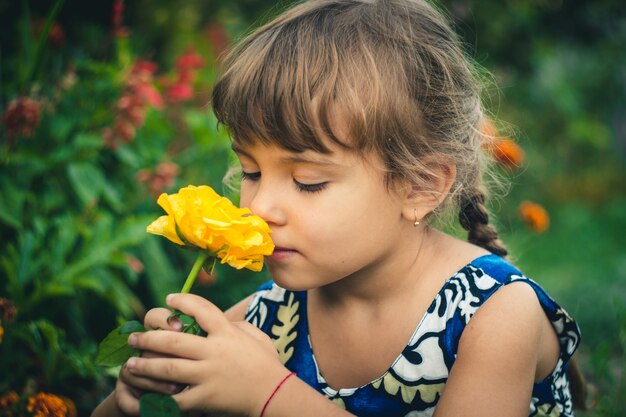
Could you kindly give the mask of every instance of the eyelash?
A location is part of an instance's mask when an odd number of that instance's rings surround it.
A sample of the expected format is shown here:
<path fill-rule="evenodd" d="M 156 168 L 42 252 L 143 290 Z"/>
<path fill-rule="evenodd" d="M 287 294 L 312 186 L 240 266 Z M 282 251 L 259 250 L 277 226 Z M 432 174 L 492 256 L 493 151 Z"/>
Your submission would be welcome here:
<path fill-rule="evenodd" d="M 294 184 L 298 190 L 303 192 L 314 193 L 319 192 L 326 188 L 328 184 L 327 182 L 324 182 L 316 184 L 304 184 L 300 183 L 294 179 Z M 244 181 L 257 181 L 261 176 L 260 172 L 249 173 L 242 171 L 241 174 L 241 179 Z"/>

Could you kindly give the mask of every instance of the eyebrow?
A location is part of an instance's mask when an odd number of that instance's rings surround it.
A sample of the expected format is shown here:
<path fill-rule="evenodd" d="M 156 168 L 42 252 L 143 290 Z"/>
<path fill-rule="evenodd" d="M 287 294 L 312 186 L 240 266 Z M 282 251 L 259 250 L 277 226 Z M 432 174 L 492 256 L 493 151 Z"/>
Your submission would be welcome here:
<path fill-rule="evenodd" d="M 337 164 L 333 162 L 323 159 L 308 156 L 301 154 L 296 154 L 294 155 L 280 158 L 281 161 L 287 163 L 306 163 L 319 165 L 326 166 L 336 166 Z M 245 156 L 251 159 L 254 159 L 251 154 L 247 152 L 239 146 L 232 144 L 231 147 L 234 152 Z"/>

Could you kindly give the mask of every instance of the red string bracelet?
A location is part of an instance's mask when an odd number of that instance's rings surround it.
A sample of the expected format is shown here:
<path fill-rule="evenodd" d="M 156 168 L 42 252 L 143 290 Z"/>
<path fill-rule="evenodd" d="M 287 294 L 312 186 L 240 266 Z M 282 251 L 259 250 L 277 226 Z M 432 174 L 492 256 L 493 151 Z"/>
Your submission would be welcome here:
<path fill-rule="evenodd" d="M 280 388 L 286 381 L 288 379 L 292 376 L 296 375 L 296 373 L 295 372 L 291 372 L 283 378 L 278 384 L 269 397 L 265 403 L 263 407 L 259 417 L 263 417 L 265 411 L 270 402 Z"/>

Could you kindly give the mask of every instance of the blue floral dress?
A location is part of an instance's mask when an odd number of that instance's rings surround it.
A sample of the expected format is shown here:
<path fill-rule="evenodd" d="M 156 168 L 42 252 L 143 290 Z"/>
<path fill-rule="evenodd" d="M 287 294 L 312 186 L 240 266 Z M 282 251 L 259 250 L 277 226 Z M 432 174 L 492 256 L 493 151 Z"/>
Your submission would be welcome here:
<path fill-rule="evenodd" d="M 335 390 L 326 383 L 318 368 L 309 338 L 306 291 L 295 292 L 283 289 L 271 282 L 264 285 L 256 292 L 248 308 L 246 320 L 259 328 L 271 337 L 283 363 L 301 379 L 343 408 L 360 417 L 387 417 L 396 416 L 413 417 L 432 416 L 455 360 L 459 341 L 465 327 L 480 306 L 498 289 L 512 282 L 525 282 L 533 288 L 547 316 L 553 324 L 561 346 L 560 357 L 553 372 L 542 381 L 534 384 L 528 416 L 568 417 L 574 415 L 566 371 L 568 361 L 579 344 L 580 334 L 577 324 L 538 284 L 528 278 L 504 259 L 495 255 L 485 255 L 474 260 L 448 279 L 431 304 L 403 351 L 383 375 L 362 387 Z"/>

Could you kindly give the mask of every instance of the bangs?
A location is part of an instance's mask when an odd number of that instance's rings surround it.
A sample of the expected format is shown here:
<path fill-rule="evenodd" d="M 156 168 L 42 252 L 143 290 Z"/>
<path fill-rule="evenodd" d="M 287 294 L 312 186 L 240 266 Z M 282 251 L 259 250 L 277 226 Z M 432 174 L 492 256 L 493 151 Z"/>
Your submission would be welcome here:
<path fill-rule="evenodd" d="M 383 48 L 372 51 L 367 28 L 367 14 L 360 10 L 368 4 L 344 4 L 324 5 L 320 1 L 317 5 L 305 4 L 292 9 L 272 22 L 258 29 L 240 43 L 225 59 L 225 71 L 213 89 L 212 105 L 218 121 L 228 128 L 234 142 L 245 145 L 260 141 L 265 144 L 273 144 L 294 152 L 311 150 L 327 154 L 329 140 L 341 146 L 361 151 L 375 147 L 381 134 L 393 134 L 382 126 L 382 108 L 388 112 L 401 97 L 391 97 L 388 91 L 407 91 L 396 84 L 407 77 L 404 73 L 383 74 L 380 63 L 393 59 L 393 52 L 382 53 Z"/>

